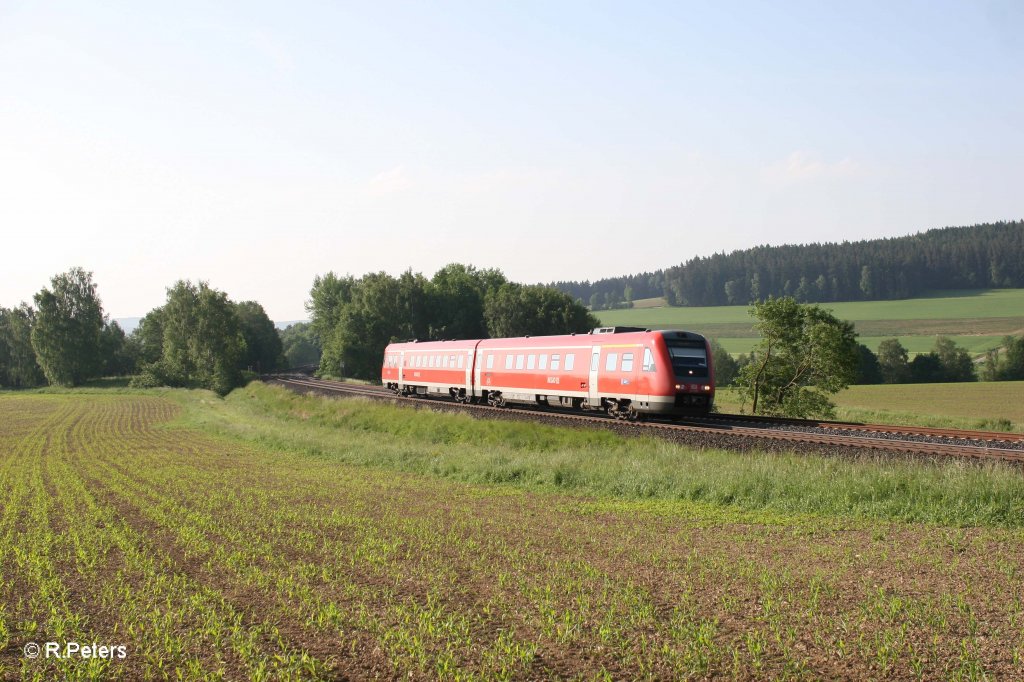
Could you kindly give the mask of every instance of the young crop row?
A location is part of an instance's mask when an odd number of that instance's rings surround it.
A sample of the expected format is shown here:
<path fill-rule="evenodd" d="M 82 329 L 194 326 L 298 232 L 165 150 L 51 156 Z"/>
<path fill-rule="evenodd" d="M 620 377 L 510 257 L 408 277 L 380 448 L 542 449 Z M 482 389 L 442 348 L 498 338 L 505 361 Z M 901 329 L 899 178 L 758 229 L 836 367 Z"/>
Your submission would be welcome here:
<path fill-rule="evenodd" d="M 601 501 L 444 481 L 253 446 L 163 425 L 173 411 L 169 402 L 138 396 L 70 396 L 0 398 L 16 419 L 0 429 L 2 514 L 0 533 L 0 678 L 316 679 L 328 676 L 499 679 L 558 676 L 667 678 L 864 677 L 984 679 L 1016 669 L 1024 652 L 1020 533 L 802 519 L 739 522 L 719 510 L 672 502 Z M 26 643 L 55 640 L 126 644 L 125 660 L 28 659 L 19 654 Z"/>

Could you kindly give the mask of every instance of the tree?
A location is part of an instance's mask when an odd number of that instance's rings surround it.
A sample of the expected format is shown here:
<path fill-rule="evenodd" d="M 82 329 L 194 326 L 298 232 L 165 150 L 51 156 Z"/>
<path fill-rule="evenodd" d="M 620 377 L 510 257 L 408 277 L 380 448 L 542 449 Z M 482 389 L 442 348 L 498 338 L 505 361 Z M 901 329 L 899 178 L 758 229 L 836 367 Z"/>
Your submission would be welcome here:
<path fill-rule="evenodd" d="M 525 286 L 513 283 L 509 283 L 487 293 L 484 313 L 490 337 L 536 336 L 587 332 L 600 325 L 600 321 L 569 295 L 551 288 L 542 286 Z"/>
<path fill-rule="evenodd" d="M 233 305 L 246 346 L 246 351 L 240 368 L 262 373 L 275 371 L 282 359 L 283 349 L 282 342 L 277 330 L 261 305 L 254 301 L 244 301 Z"/>
<path fill-rule="evenodd" d="M 37 312 L 31 335 L 32 345 L 39 363 L 49 383 L 64 386 L 74 386 L 98 375 L 102 367 L 100 348 L 100 334 L 104 324 L 104 316 L 91 273 L 77 267 L 51 278 L 52 291 L 46 287 L 34 296 Z"/>
<path fill-rule="evenodd" d="M 727 303 L 730 305 L 740 303 L 742 281 L 737 279 L 725 281 L 724 289 Z"/>
<path fill-rule="evenodd" d="M 965 348 L 957 346 L 955 342 L 947 337 L 941 336 L 936 339 L 934 350 L 942 369 L 943 381 L 948 382 L 961 382 L 977 380 L 972 359 Z"/>
<path fill-rule="evenodd" d="M 1000 351 L 990 353 L 988 377 L 993 380 L 1011 381 L 1024 380 L 1024 336 L 1017 338 L 1010 336 L 1005 336 Z"/>
<path fill-rule="evenodd" d="M 712 352 L 712 363 L 716 385 L 726 386 L 731 384 L 736 377 L 738 370 L 738 366 L 737 361 L 733 359 L 731 355 L 717 340 L 711 339 L 710 344 Z"/>
<path fill-rule="evenodd" d="M 127 338 L 123 330 L 116 321 L 110 321 L 105 324 L 100 334 L 100 354 L 102 363 L 101 372 L 102 376 L 126 376 L 134 373 L 137 363 L 137 346 L 128 343 Z"/>
<path fill-rule="evenodd" d="M 210 287 L 204 282 L 179 281 L 167 291 L 167 301 L 154 320 L 158 318 L 162 329 L 161 357 L 155 362 L 146 366 L 139 382 L 143 385 L 165 385 L 209 388 L 223 395 L 242 382 L 239 367 L 245 355 L 246 345 L 235 309 L 226 294 Z"/>
<path fill-rule="evenodd" d="M 164 307 L 156 307 L 141 319 L 138 325 L 129 338 L 129 343 L 133 346 L 137 361 L 140 366 L 150 365 L 159 361 L 163 357 L 164 315 Z"/>
<path fill-rule="evenodd" d="M 480 271 L 472 266 L 451 263 L 434 274 L 428 289 L 431 308 L 429 317 L 430 339 L 473 339 L 486 337 L 486 325 L 484 319 L 484 301 L 487 291 L 505 283 L 505 277 L 498 271 L 488 270 Z"/>
<path fill-rule="evenodd" d="M 799 417 L 834 415 L 834 404 L 826 397 L 846 387 L 855 379 L 858 361 L 856 337 L 852 324 L 835 318 L 832 314 L 816 305 L 800 304 L 790 297 L 778 299 L 769 296 L 767 301 L 754 304 L 750 312 L 756 318 L 755 327 L 763 337 L 753 351 L 754 360 L 741 370 L 738 382 L 743 402 L 751 401 L 753 413 Z"/>
<path fill-rule="evenodd" d="M 309 323 L 297 323 L 289 326 L 280 332 L 284 355 L 286 360 L 286 366 L 291 368 L 317 364 L 319 363 L 321 352 L 319 342 Z"/>
<path fill-rule="evenodd" d="M 320 374 L 337 374 L 344 362 L 342 342 L 340 337 L 342 316 L 346 307 L 351 303 L 356 282 L 353 276 L 338 277 L 332 271 L 322 277 L 316 276 L 310 293 L 311 297 L 305 306 L 311 317 L 312 332 L 319 339 L 321 349 Z"/>
<path fill-rule="evenodd" d="M 945 376 L 942 366 L 936 353 L 919 353 L 909 364 L 910 376 L 910 381 L 914 383 L 941 383 L 945 381 Z"/>
<path fill-rule="evenodd" d="M 884 383 L 890 384 L 907 383 L 910 379 L 910 371 L 908 359 L 908 352 L 896 338 L 884 339 L 879 345 L 877 356 Z"/>
<path fill-rule="evenodd" d="M 0 308 L 0 386 L 23 388 L 37 386 L 43 383 L 45 379 L 43 373 L 36 360 L 36 355 L 31 343 L 31 332 L 35 316 L 34 310 L 23 302 L 19 307 L 11 309 Z"/>
<path fill-rule="evenodd" d="M 871 267 L 865 264 L 861 269 L 861 273 L 859 287 L 865 299 L 871 299 L 874 293 L 874 287 Z"/>
<path fill-rule="evenodd" d="M 877 356 L 865 344 L 858 344 L 858 362 L 857 375 L 854 383 L 861 385 L 882 383 L 883 377 L 880 363 Z"/>

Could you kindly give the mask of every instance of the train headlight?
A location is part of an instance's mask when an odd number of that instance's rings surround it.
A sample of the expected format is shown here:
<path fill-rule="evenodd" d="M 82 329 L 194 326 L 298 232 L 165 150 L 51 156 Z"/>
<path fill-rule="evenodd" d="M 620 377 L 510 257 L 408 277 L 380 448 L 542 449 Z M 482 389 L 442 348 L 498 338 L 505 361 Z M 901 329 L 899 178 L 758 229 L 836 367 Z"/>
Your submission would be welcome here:
<path fill-rule="evenodd" d="M 711 386 L 709 385 L 705 385 L 704 384 L 703 389 L 705 392 L 709 392 L 711 390 Z"/>
<path fill-rule="evenodd" d="M 681 390 L 683 389 L 683 385 L 679 384 L 676 384 L 675 387 L 676 390 Z"/>

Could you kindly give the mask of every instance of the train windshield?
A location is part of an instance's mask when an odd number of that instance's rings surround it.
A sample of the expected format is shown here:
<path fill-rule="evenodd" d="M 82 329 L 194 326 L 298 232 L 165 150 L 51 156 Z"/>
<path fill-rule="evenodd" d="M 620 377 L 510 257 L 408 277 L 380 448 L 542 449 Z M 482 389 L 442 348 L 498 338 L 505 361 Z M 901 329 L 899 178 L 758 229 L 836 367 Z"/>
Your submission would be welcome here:
<path fill-rule="evenodd" d="M 667 339 L 666 340 L 674 372 L 677 378 L 685 379 L 694 378 L 708 378 L 708 360 L 704 341 Z"/>

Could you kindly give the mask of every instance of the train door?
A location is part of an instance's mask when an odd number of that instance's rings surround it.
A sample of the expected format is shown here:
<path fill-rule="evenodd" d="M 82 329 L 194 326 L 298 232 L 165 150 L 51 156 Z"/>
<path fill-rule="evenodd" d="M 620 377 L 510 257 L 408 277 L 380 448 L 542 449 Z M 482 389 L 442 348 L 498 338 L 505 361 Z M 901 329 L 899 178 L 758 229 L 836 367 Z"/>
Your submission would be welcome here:
<path fill-rule="evenodd" d="M 404 383 L 404 377 L 405 355 L 404 351 L 400 351 L 398 354 L 398 363 L 397 382 L 400 388 Z"/>
<path fill-rule="evenodd" d="M 600 407 L 600 397 L 598 389 L 598 375 L 600 364 L 600 360 L 601 346 L 592 347 L 588 386 L 589 393 L 588 402 L 593 407 Z"/>
<path fill-rule="evenodd" d="M 465 381 L 464 385 L 466 390 L 466 398 L 474 396 L 474 387 L 473 380 L 475 348 L 464 352 L 466 365 L 465 370 Z"/>
<path fill-rule="evenodd" d="M 482 397 L 482 388 L 483 384 L 481 380 L 481 375 L 485 352 L 477 346 L 472 352 L 473 361 L 472 362 L 474 378 L 471 395 L 474 397 Z"/>

